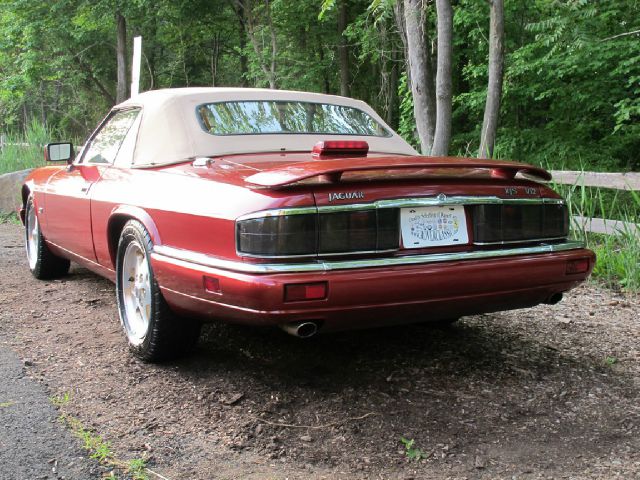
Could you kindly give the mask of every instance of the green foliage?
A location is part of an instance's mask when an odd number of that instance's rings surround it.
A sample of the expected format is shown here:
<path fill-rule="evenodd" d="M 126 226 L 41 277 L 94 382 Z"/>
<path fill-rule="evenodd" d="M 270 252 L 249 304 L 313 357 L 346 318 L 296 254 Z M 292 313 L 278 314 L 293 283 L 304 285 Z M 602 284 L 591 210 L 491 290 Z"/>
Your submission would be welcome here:
<path fill-rule="evenodd" d="M 149 478 L 146 472 L 146 462 L 142 459 L 133 459 L 129 461 L 128 466 L 128 472 L 132 479 L 133 480 L 148 480 Z"/>
<path fill-rule="evenodd" d="M 100 464 L 113 468 L 108 477 L 114 479 L 120 478 L 116 473 L 121 473 L 131 480 L 149 480 L 148 471 L 145 460 L 141 458 L 137 458 L 124 462 L 118 459 L 112 449 L 111 443 L 106 441 L 99 435 L 86 428 L 81 421 L 74 417 L 64 414 L 59 417 L 60 421 L 67 425 L 73 432 L 83 443 L 83 447 L 88 453 L 90 458 L 97 460 Z"/>
<path fill-rule="evenodd" d="M 618 363 L 619 360 L 615 357 L 611 356 L 607 356 L 604 361 L 605 365 L 610 366 L 614 365 L 614 364 Z"/>
<path fill-rule="evenodd" d="M 400 116 L 398 132 L 401 136 L 415 148 L 419 150 L 419 139 L 416 132 L 416 125 L 413 108 L 414 109 L 413 100 L 411 90 L 408 84 L 407 74 L 403 73 L 399 81 L 398 92 L 400 100 Z"/>
<path fill-rule="evenodd" d="M 640 51 L 637 47 L 639 35 L 611 37 L 639 27 L 629 21 L 638 16 L 639 1 L 610 0 L 599 2 L 576 1 L 558 2 L 549 1 L 527 2 L 512 0 L 505 3 L 506 29 L 506 56 L 504 91 L 497 145 L 498 156 L 536 163 L 563 164 L 567 167 L 617 171 L 640 168 L 640 148 L 639 131 Z M 458 73 L 453 75 L 457 93 L 454 100 L 454 152 L 464 152 L 469 141 L 477 143 L 485 98 L 488 43 L 486 38 L 487 6 L 480 2 L 463 0 L 455 11 L 456 53 Z"/>
<path fill-rule="evenodd" d="M 65 392 L 61 395 L 56 395 L 50 398 L 51 403 L 56 407 L 60 407 L 65 405 L 69 403 L 71 399 L 71 395 L 70 392 Z"/>
<path fill-rule="evenodd" d="M 640 244 L 638 240 L 640 232 L 637 228 L 632 231 L 625 231 L 618 235 L 604 235 L 585 232 L 574 222 L 573 235 L 582 240 L 596 253 L 597 259 L 592 276 L 611 288 L 637 292 L 640 291 Z M 556 190 L 563 194 L 568 204 L 571 215 L 593 218 L 600 218 L 618 220 L 632 224 L 637 223 L 640 216 L 640 195 L 636 192 L 629 192 L 613 191 L 609 189 L 591 188 L 578 184 L 573 186 L 559 185 L 555 186 Z"/>
<path fill-rule="evenodd" d="M 34 118 L 27 126 L 24 134 L 9 134 L 5 136 L 0 153 L 0 174 L 31 168 L 44 165 L 44 159 L 43 148 L 45 144 L 49 142 L 53 135 L 52 130 L 42 124 Z"/>
<path fill-rule="evenodd" d="M 74 433 L 83 443 L 83 448 L 89 452 L 90 458 L 96 459 L 98 461 L 103 464 L 111 464 L 114 460 L 114 455 L 111 449 L 111 444 L 103 440 L 101 436 L 86 429 L 80 420 L 67 415 L 62 415 L 60 418 Z"/>
<path fill-rule="evenodd" d="M 21 223 L 17 213 L 13 212 L 9 212 L 11 213 L 0 213 L 0 224 L 9 224 L 20 225 Z"/>
<path fill-rule="evenodd" d="M 418 461 L 422 459 L 426 459 L 428 456 L 426 453 L 419 449 L 414 446 L 414 439 L 408 439 L 401 437 L 401 441 L 405 448 L 405 454 L 408 459 Z"/>
<path fill-rule="evenodd" d="M 85 137 L 112 104 L 115 96 L 115 11 L 126 17 L 130 45 L 132 35 L 143 35 L 142 89 L 202 85 L 267 86 L 272 61 L 278 88 L 337 93 L 339 89 L 338 33 L 338 1 L 332 0 L 269 1 L 183 0 L 177 2 L 138 0 L 134 2 L 65 0 L 51 3 L 40 0 L 7 0 L 0 3 L 0 132 L 19 138 L 35 120 L 59 139 Z M 638 29 L 639 0 L 604 0 L 600 2 L 539 0 L 535 2 L 505 1 L 506 54 L 504 91 L 495 156 L 555 166 L 619 171 L 640 169 L 640 63 L 639 34 L 626 34 Z M 403 43 L 399 33 L 394 0 L 350 0 L 346 2 L 348 24 L 344 34 L 348 45 L 351 95 L 371 103 L 412 145 L 417 145 Z M 472 155 L 477 151 L 486 95 L 489 9 L 487 2 L 460 0 L 454 4 L 453 131 L 451 154 Z M 434 2 L 426 2 L 428 20 L 425 30 L 431 46 L 436 38 Z M 18 168 L 38 161 L 15 151 L 10 165 Z"/>

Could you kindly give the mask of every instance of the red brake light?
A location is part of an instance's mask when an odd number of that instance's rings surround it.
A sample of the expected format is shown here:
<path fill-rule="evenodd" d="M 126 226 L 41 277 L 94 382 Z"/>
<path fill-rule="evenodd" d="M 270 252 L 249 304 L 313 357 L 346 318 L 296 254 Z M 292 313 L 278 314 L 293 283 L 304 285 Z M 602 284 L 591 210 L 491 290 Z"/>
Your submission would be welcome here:
<path fill-rule="evenodd" d="M 490 173 L 492 178 L 509 180 L 514 178 L 515 176 L 515 172 L 507 169 L 499 168 L 494 168 L 490 170 Z"/>
<path fill-rule="evenodd" d="M 203 276 L 203 284 L 206 291 L 212 293 L 221 293 L 220 283 L 218 278 L 215 277 Z"/>
<path fill-rule="evenodd" d="M 582 259 L 572 260 L 568 261 L 566 267 L 566 274 L 578 274 L 587 272 L 589 270 L 590 262 L 589 258 L 580 258 Z"/>
<path fill-rule="evenodd" d="M 327 292 L 327 282 L 315 282 L 317 283 L 299 284 L 285 284 L 285 301 L 320 300 L 326 298 Z"/>
<path fill-rule="evenodd" d="M 369 144 L 365 141 L 339 140 L 332 140 L 328 141 L 320 141 L 314 145 L 312 152 L 313 156 L 367 156 L 369 149 Z"/>

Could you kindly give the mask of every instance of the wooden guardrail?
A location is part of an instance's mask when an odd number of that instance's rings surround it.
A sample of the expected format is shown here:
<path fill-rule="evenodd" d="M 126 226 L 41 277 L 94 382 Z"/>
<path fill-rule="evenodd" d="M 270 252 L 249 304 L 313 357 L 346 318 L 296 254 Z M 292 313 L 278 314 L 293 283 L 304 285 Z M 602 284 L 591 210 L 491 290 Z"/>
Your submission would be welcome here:
<path fill-rule="evenodd" d="M 576 171 L 552 171 L 553 181 L 559 184 L 577 185 L 588 187 L 596 187 L 632 191 L 640 191 L 640 173 L 635 172 L 619 173 L 588 172 Z M 630 234 L 634 235 L 640 239 L 640 224 L 638 223 L 607 219 L 582 217 L 583 216 L 573 216 L 573 221 L 575 226 L 585 231 L 610 235 Z"/>

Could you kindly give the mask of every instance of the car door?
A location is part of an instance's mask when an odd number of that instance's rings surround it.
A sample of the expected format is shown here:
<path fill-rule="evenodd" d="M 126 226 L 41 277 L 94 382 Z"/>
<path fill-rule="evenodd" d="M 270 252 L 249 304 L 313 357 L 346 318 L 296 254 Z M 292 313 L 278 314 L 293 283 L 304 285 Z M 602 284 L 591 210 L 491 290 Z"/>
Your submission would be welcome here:
<path fill-rule="evenodd" d="M 91 136 L 79 158 L 71 165 L 52 176 L 47 186 L 45 203 L 47 222 L 47 239 L 74 254 L 94 262 L 96 258 L 92 237 L 91 198 L 92 188 L 99 180 L 106 169 L 110 168 L 115 160 L 124 139 L 139 113 L 139 109 L 131 108 L 124 110 L 114 110 L 103 122 L 97 131 Z"/>

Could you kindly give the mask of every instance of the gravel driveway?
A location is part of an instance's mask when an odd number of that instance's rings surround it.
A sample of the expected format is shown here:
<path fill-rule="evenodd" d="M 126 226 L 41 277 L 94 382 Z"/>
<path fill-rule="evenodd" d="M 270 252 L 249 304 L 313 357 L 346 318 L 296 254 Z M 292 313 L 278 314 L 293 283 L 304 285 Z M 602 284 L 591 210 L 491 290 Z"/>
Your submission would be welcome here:
<path fill-rule="evenodd" d="M 23 359 L 29 359 L 28 374 L 39 379 L 52 396 L 68 394 L 70 401 L 58 409 L 104 436 L 120 459 L 146 458 L 151 469 L 168 479 L 350 479 L 639 478 L 640 470 L 640 299 L 587 285 L 572 292 L 559 305 L 465 318 L 452 329 L 438 330 L 420 326 L 323 335 L 305 342 L 276 331 L 217 325 L 206 327 L 199 347 L 191 357 L 174 363 L 147 366 L 128 355 L 117 317 L 112 284 L 76 266 L 67 278 L 51 282 L 38 282 L 28 273 L 18 225 L 0 225 L 0 337 Z M 413 440 L 410 457 L 402 439 Z"/>

